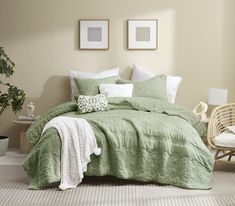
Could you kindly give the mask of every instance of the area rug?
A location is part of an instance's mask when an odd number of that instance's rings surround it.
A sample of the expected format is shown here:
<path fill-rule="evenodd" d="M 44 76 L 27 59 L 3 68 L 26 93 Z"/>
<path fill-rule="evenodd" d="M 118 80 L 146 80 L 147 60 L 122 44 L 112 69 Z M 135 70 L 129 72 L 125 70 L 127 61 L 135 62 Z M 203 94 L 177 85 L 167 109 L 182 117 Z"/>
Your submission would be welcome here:
<path fill-rule="evenodd" d="M 167 205 L 179 206 L 235 206 L 235 165 L 232 165 L 217 163 L 213 174 L 212 185 L 212 189 L 208 190 L 188 190 L 179 188 L 172 186 L 165 186 L 154 184 L 145 184 L 138 182 L 120 180 L 110 177 L 104 177 L 100 178 L 92 177 L 85 178 L 82 184 L 78 186 L 78 188 L 65 191 L 60 191 L 56 188 L 51 188 L 36 191 L 27 189 L 28 181 L 23 169 L 21 165 L 14 165 L 0 166 L 0 205 L 3 206 L 51 206 L 60 206 L 64 205 L 73 206 L 77 205 L 100 206 L 126 206 L 124 205 L 133 206 L 157 206 L 169 206 Z"/>

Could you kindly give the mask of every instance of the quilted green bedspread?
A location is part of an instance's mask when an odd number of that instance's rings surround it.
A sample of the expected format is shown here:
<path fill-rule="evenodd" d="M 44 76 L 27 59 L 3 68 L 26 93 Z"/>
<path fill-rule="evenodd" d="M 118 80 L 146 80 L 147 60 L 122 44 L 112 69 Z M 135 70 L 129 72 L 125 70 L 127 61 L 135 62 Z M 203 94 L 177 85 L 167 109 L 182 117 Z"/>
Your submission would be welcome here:
<path fill-rule="evenodd" d="M 206 130 L 204 126 L 195 116 L 191 111 L 182 108 L 164 101 L 150 98 L 137 97 L 133 98 L 109 98 L 109 110 L 104 112 L 94 112 L 81 115 L 77 115 L 77 107 L 75 102 L 67 102 L 52 109 L 35 122 L 27 131 L 28 138 L 34 146 L 32 150 L 24 162 L 24 168 L 28 175 L 31 189 L 40 189 L 45 187 L 52 183 L 60 181 L 60 151 L 61 147 L 60 138 L 57 132 L 54 128 L 48 129 L 42 137 L 41 135 L 44 125 L 53 118 L 60 115 L 71 116 L 81 118 L 85 118 L 90 124 L 95 134 L 98 146 L 102 149 L 100 156 L 91 155 L 91 161 L 88 165 L 88 170 L 84 175 L 91 176 L 102 176 L 109 175 L 124 179 L 131 179 L 146 182 L 157 182 L 163 184 L 169 184 L 185 188 L 202 189 L 209 189 L 211 186 L 211 180 L 214 161 L 210 153 L 204 144 L 201 137 L 205 135 Z"/>

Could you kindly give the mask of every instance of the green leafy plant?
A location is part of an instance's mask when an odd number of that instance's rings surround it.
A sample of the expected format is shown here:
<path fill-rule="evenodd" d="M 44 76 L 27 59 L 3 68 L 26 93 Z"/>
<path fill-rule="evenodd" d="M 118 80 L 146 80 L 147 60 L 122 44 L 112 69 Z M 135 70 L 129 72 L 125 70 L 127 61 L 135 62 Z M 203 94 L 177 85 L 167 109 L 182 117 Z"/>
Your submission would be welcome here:
<path fill-rule="evenodd" d="M 13 112 L 17 112 L 20 111 L 25 100 L 25 94 L 24 90 L 20 89 L 15 86 L 10 84 L 11 83 L 6 83 L 1 80 L 0 81 L 0 117 L 1 115 L 7 107 L 11 107 Z M 9 78 L 13 75 L 14 71 L 15 64 L 11 60 L 4 51 L 3 47 L 0 47 L 0 75 Z"/>

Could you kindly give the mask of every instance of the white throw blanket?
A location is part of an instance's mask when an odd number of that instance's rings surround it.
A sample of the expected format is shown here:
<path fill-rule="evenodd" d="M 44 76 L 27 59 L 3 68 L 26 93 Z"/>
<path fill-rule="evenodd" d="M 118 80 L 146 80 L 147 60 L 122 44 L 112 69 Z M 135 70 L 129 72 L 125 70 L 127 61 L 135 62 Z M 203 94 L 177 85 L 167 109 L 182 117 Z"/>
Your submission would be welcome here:
<path fill-rule="evenodd" d="M 87 171 L 87 165 L 90 161 L 90 155 L 94 153 L 99 156 L 101 149 L 97 147 L 96 139 L 92 129 L 88 122 L 84 119 L 79 118 L 69 117 L 60 116 L 53 119 L 46 124 L 43 130 L 42 134 L 49 128 L 56 128 L 60 136 L 62 145 L 61 150 L 61 181 L 59 187 L 62 191 L 71 188 L 75 188 L 82 181 L 83 177 L 83 173 Z"/>

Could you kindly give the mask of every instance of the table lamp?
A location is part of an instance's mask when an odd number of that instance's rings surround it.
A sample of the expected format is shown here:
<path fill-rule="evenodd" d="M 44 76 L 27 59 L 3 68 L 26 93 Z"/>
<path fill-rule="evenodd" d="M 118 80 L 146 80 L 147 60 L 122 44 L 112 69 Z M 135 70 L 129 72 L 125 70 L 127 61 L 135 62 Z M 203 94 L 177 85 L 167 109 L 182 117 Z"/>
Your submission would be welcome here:
<path fill-rule="evenodd" d="M 213 111 L 216 107 L 220 105 L 225 104 L 227 103 L 228 95 L 228 91 L 227 89 L 213 88 L 209 88 L 208 91 L 208 109 L 207 113 L 209 117 Z"/>
<path fill-rule="evenodd" d="M 220 105 L 225 104 L 227 103 L 228 95 L 228 90 L 226 89 L 213 88 L 209 88 L 208 91 L 208 104 L 211 105 L 216 106 Z"/>

